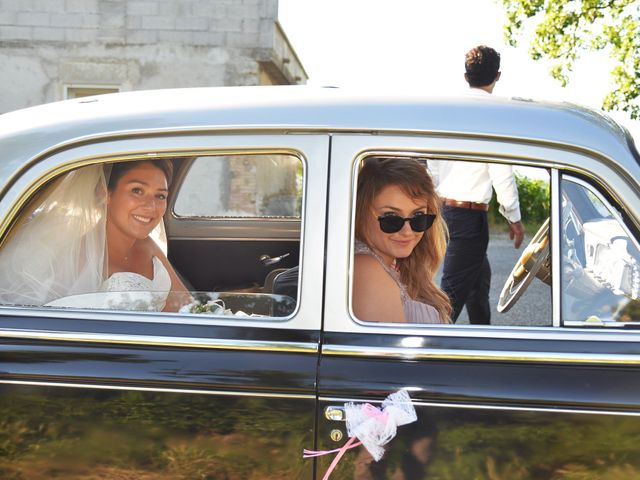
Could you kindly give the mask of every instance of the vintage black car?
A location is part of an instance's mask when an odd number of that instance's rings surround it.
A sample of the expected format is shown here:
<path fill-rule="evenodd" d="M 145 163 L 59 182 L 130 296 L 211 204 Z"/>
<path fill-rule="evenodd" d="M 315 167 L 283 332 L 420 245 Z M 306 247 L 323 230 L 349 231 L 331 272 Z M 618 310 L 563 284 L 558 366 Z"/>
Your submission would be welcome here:
<path fill-rule="evenodd" d="M 363 447 L 347 451 L 330 478 L 531 479 L 640 479 L 640 158 L 630 134 L 602 114 L 574 105 L 488 97 L 430 98 L 353 95 L 337 89 L 261 87 L 148 91 L 86 98 L 39 106 L 0 116 L 0 240 L 6 245 L 17 225 L 29 220 L 29 206 L 61 175 L 86 166 L 139 159 L 170 158 L 176 171 L 165 221 L 167 255 L 199 303 L 221 298 L 225 311 L 167 313 L 124 308 L 91 293 L 86 302 L 37 305 L 5 301 L 0 309 L 0 478 L 13 479 L 321 479 L 334 457 L 302 458 L 303 449 L 333 450 L 347 442 L 343 409 L 346 402 L 380 404 L 390 393 L 406 389 L 417 412 L 417 421 L 399 428 L 381 461 L 375 463 Z M 492 326 L 387 324 L 360 321 L 351 310 L 355 184 L 362 161 L 377 156 L 456 161 L 508 163 L 544 178 L 550 188 L 548 222 L 527 227 L 531 241 L 506 282 Z M 541 289 L 544 298 L 525 314 L 514 315 L 527 298 L 527 287 Z"/>

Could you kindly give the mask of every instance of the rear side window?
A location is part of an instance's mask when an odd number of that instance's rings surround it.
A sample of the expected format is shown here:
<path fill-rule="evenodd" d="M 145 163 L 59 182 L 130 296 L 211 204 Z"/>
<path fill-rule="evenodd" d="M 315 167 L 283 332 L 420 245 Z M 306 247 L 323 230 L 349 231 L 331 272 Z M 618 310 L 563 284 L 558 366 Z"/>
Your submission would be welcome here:
<path fill-rule="evenodd" d="M 301 214 L 302 184 L 302 164 L 299 159 L 292 155 L 244 155 L 201 157 L 195 159 L 184 179 L 174 205 L 174 211 L 177 216 L 188 217 L 250 218 L 290 218 L 299 219 Z"/>
<path fill-rule="evenodd" d="M 166 312 L 222 317 L 283 318 L 294 314 L 298 298 L 303 163 L 297 156 L 256 154 L 252 155 L 210 155 L 193 158 L 175 157 L 92 164 L 63 173 L 45 184 L 23 205 L 21 213 L 0 247 L 0 305 L 7 306 L 123 311 Z M 170 215 L 172 196 L 178 219 Z"/>

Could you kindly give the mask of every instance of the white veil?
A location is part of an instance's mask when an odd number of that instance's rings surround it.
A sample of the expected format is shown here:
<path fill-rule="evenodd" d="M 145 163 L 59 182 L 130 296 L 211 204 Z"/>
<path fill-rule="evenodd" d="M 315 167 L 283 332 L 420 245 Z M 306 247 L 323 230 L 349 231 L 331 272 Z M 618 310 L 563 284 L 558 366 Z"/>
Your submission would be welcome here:
<path fill-rule="evenodd" d="M 14 228 L 0 251 L 0 305 L 30 305 L 41 306 L 53 300 L 67 296 L 98 291 L 104 279 L 107 189 L 103 165 L 92 165 L 72 171 L 57 179 L 39 195 L 21 216 L 20 223 Z"/>

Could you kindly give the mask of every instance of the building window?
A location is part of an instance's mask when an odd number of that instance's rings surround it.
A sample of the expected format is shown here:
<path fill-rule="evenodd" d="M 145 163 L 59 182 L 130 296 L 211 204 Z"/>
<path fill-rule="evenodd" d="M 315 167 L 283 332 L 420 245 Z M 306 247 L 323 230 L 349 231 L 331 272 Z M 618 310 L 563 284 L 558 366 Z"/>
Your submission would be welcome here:
<path fill-rule="evenodd" d="M 84 97 L 104 94 L 115 93 L 119 92 L 120 90 L 119 86 L 107 85 L 64 85 L 64 99 L 71 99 Z"/>

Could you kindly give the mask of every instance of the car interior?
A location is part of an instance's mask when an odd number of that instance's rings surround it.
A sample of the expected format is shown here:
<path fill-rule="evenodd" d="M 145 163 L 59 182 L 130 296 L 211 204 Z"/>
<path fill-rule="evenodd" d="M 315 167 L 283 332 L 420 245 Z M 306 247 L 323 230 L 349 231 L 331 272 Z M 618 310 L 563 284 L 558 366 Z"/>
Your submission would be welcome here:
<path fill-rule="evenodd" d="M 214 292 L 230 311 L 270 317 L 287 317 L 295 310 L 298 289 L 302 192 L 302 167 L 299 159 L 291 155 L 254 154 L 242 155 L 206 156 L 174 159 L 175 175 L 165 221 L 169 259 L 178 269 L 185 284 L 192 292 Z"/>

